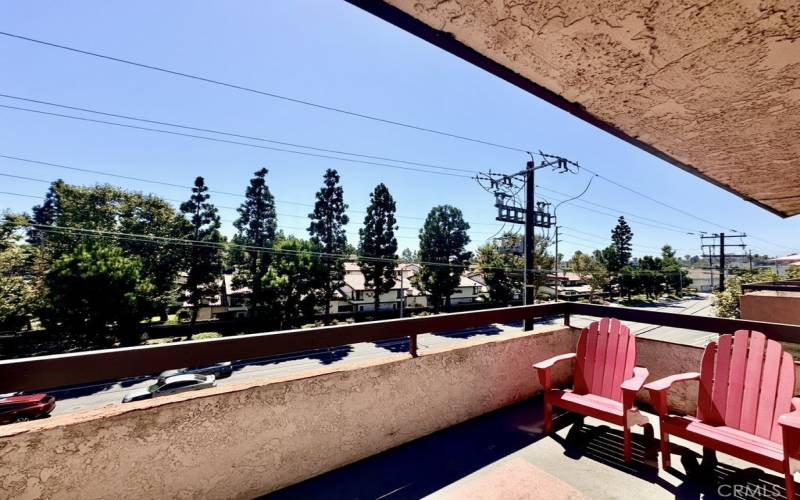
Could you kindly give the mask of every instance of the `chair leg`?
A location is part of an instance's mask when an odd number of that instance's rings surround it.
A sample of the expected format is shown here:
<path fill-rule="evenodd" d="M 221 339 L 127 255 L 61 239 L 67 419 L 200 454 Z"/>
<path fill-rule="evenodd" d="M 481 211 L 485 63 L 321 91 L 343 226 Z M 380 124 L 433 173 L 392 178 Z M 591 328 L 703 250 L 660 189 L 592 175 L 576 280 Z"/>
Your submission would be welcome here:
<path fill-rule="evenodd" d="M 546 402 L 544 404 L 544 432 L 547 434 L 551 433 L 553 425 L 552 420 L 552 405 Z"/>
<path fill-rule="evenodd" d="M 669 439 L 669 434 L 668 434 L 662 430 L 660 440 L 661 455 L 662 469 L 666 470 L 670 468 L 671 466 L 670 446 Z"/>
<path fill-rule="evenodd" d="M 795 485 L 794 478 L 792 473 L 788 467 L 786 467 L 785 474 L 785 478 L 786 496 L 787 500 L 795 500 Z"/>
<path fill-rule="evenodd" d="M 631 430 L 629 426 L 625 425 L 624 430 L 624 459 L 625 463 L 629 463 L 631 460 L 632 451 L 631 440 L 632 435 L 631 434 Z"/>
<path fill-rule="evenodd" d="M 703 466 L 713 469 L 718 463 L 717 457 L 716 455 L 716 451 L 712 449 L 707 447 L 703 447 L 703 457 L 702 462 Z"/>

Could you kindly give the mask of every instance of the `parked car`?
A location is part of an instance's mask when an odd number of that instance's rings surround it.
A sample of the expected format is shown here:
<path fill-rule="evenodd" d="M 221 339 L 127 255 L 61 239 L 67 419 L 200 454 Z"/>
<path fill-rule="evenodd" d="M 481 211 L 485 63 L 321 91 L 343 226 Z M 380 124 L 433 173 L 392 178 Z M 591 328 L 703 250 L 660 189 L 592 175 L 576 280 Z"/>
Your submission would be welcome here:
<path fill-rule="evenodd" d="M 215 386 L 215 377 L 211 375 L 187 374 L 182 374 L 169 377 L 162 381 L 160 380 L 148 387 L 134 390 L 127 393 L 122 402 L 125 403 L 184 392 L 198 390 L 208 388 Z"/>
<path fill-rule="evenodd" d="M 44 394 L 33 394 L 29 395 L 4 397 L 0 399 L 0 423 L 9 423 L 26 421 L 46 417 L 54 410 L 56 401 L 54 396 Z"/>
<path fill-rule="evenodd" d="M 164 371 L 158 376 L 158 381 L 161 382 L 172 376 L 184 374 L 212 375 L 217 379 L 223 379 L 231 376 L 233 371 L 232 362 L 221 362 L 209 366 L 197 368 L 183 368 Z"/>

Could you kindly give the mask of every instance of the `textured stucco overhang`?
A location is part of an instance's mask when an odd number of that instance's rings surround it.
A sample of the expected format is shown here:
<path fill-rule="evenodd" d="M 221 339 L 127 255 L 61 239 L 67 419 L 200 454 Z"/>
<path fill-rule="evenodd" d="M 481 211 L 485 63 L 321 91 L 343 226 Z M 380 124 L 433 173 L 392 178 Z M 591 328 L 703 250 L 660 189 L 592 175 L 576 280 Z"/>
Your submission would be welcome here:
<path fill-rule="evenodd" d="M 727 190 L 784 217 L 800 213 L 800 12 L 800 0 L 766 1 L 595 0 L 541 1 L 531 0 L 347 0 L 352 3 L 479 66 L 593 124 Z"/>

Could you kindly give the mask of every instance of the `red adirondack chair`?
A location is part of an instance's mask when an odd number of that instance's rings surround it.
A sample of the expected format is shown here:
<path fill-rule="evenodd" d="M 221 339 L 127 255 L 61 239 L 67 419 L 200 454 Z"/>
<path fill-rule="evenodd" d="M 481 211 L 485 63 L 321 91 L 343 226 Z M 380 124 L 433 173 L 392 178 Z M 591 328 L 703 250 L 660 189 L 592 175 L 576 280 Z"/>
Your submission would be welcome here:
<path fill-rule="evenodd" d="M 795 382 L 795 366 L 791 355 L 783 351 L 781 343 L 767 339 L 761 332 L 741 330 L 732 335 L 721 335 L 717 343 L 707 344 L 702 359 L 700 373 L 687 373 L 670 376 L 646 385 L 660 418 L 662 465 L 665 469 L 670 467 L 669 435 L 673 435 L 701 444 L 706 452 L 710 450 L 719 451 L 785 474 L 787 498 L 795 499 L 795 487 L 792 474 L 800 468 L 800 399 L 793 397 Z M 700 380 L 696 417 L 670 415 L 667 408 L 667 391 L 674 383 Z"/>
<path fill-rule="evenodd" d="M 534 365 L 544 390 L 545 432 L 550 433 L 552 429 L 552 407 L 554 406 L 619 425 L 624 428 L 624 458 L 627 463 L 631 458 L 631 442 L 630 427 L 647 424 L 649 420 L 634 407 L 635 395 L 642 387 L 648 375 L 647 369 L 634 366 L 636 358 L 635 337 L 630 334 L 630 330 L 615 319 L 604 318 L 599 322 L 595 322 L 581 332 L 576 353 L 560 355 Z M 572 359 L 576 360 L 573 389 L 563 390 L 552 388 L 551 370 L 555 365 Z"/>

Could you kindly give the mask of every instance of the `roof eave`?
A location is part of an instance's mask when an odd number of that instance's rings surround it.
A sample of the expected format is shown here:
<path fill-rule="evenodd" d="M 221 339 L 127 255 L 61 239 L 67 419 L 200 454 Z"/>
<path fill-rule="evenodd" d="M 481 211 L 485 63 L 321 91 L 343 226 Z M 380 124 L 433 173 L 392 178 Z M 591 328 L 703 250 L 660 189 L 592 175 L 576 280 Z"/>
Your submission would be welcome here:
<path fill-rule="evenodd" d="M 787 218 L 793 214 L 778 210 L 704 174 L 696 168 L 682 162 L 646 143 L 624 132 L 612 124 L 598 118 L 579 104 L 568 100 L 556 93 L 528 79 L 457 40 L 452 34 L 435 29 L 400 9 L 383 1 L 367 0 L 345 0 L 350 3 L 482 69 L 599 128 L 673 165 L 770 212 L 783 218 Z"/>

